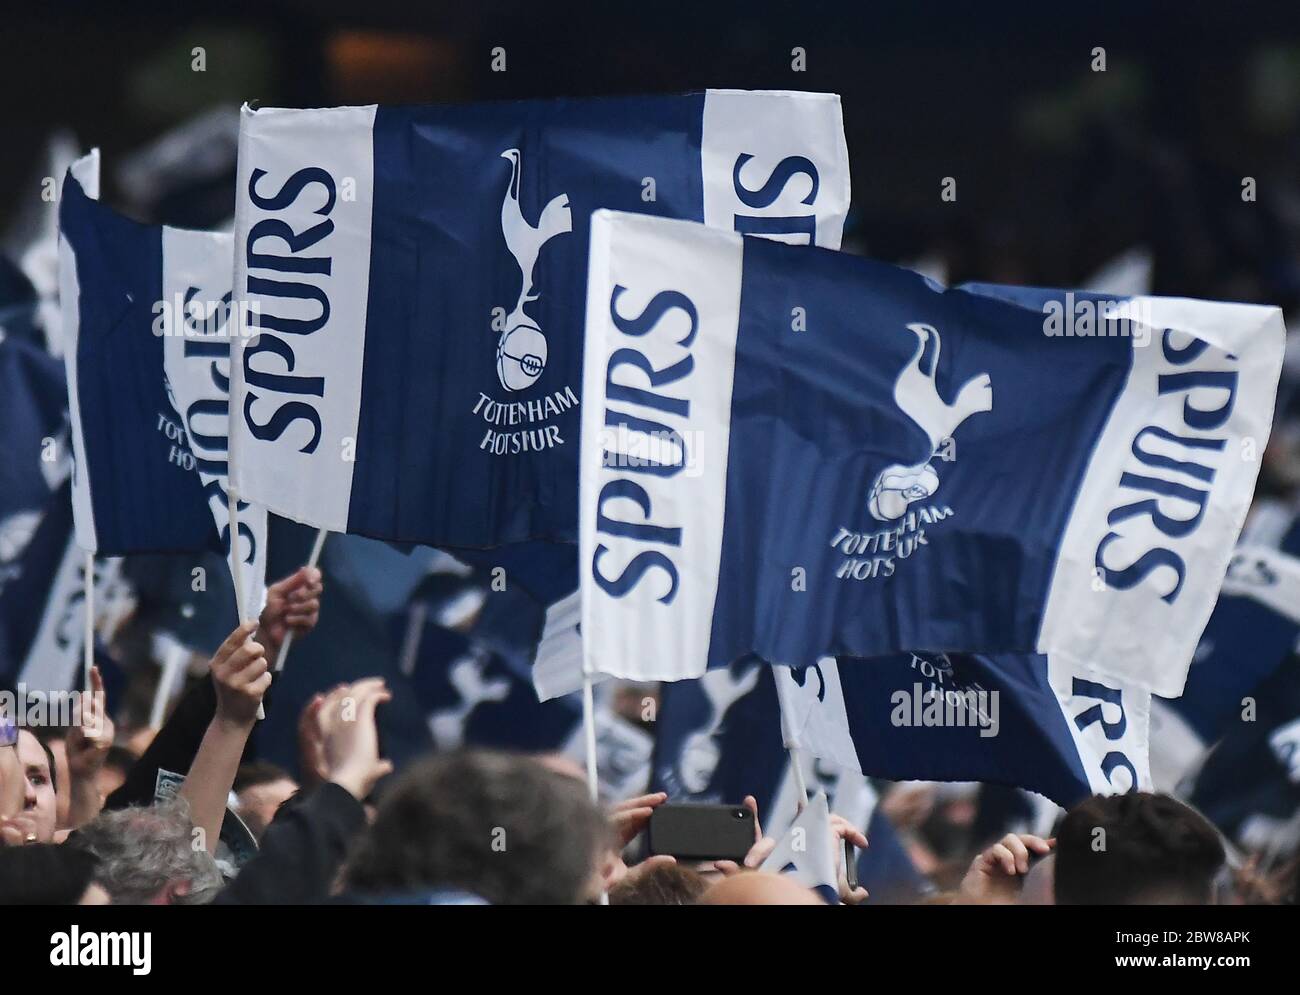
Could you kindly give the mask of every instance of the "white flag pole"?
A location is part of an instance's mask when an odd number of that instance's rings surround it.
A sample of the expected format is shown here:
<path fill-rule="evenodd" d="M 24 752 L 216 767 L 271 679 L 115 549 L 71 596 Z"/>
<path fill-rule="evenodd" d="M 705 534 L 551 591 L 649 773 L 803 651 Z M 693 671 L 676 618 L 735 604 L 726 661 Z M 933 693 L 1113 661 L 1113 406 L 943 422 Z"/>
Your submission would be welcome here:
<path fill-rule="evenodd" d="M 810 798 L 802 766 L 803 756 L 797 742 L 797 737 L 787 705 L 786 697 L 788 690 L 776 665 L 771 664 L 772 672 L 777 691 L 783 743 L 788 754 L 790 767 L 799 798 L 798 809 L 801 813 L 809 803 Z"/>
<path fill-rule="evenodd" d="M 593 679 L 590 671 L 584 664 L 583 685 L 583 718 L 586 755 L 587 778 L 590 795 L 593 803 L 599 803 L 599 797 L 596 748 L 596 729 L 595 724 Z"/>
<path fill-rule="evenodd" d="M 596 733 L 594 707 L 593 675 L 584 656 L 583 673 L 583 718 L 586 753 L 587 779 L 592 803 L 599 805 L 599 794 L 596 747 Z M 599 905 L 609 905 L 608 891 L 602 889 L 599 901 Z"/>
<path fill-rule="evenodd" d="M 328 531 L 321 527 L 317 532 L 309 558 L 306 564 L 307 568 L 314 568 L 318 563 Z M 288 631 L 280 648 L 275 663 L 274 670 L 277 674 L 283 669 L 288 653 L 293 641 L 294 631 Z"/>
<path fill-rule="evenodd" d="M 85 616 L 83 658 L 83 689 L 89 691 L 91 686 L 91 671 L 94 660 L 94 614 L 93 599 L 94 577 L 94 554 L 87 551 L 84 555 L 83 589 L 85 608 Z"/>
<path fill-rule="evenodd" d="M 166 645 L 161 670 L 150 713 L 150 727 L 154 729 L 161 728 L 166 707 L 173 695 L 177 680 L 184 668 L 189 652 L 180 642 L 169 639 Z"/>

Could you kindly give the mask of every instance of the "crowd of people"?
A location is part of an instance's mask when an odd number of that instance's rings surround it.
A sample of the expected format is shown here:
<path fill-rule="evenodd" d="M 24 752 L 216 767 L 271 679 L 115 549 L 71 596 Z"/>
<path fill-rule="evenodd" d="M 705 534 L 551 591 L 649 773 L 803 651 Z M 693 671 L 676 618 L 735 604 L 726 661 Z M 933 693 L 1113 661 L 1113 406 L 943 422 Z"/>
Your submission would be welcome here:
<path fill-rule="evenodd" d="M 743 799 L 754 816 L 755 843 L 743 861 L 687 862 L 666 854 L 644 856 L 644 835 L 651 816 L 668 798 L 663 792 L 593 804 L 581 769 L 566 757 L 468 749 L 433 754 L 396 773 L 382 754 L 375 715 L 392 697 L 383 679 L 367 678 L 314 696 L 299 721 L 299 769 L 295 775 L 264 761 L 243 761 L 261 707 L 274 707 L 270 662 L 288 633 L 307 633 L 319 619 L 323 586 L 319 570 L 304 568 L 273 586 L 260 621 L 238 626 L 210 659 L 209 679 L 194 683 L 147 745 L 136 735 L 130 748 L 117 743 L 97 671 L 70 728 L 54 731 L 18 727 L 13 743 L 0 748 L 0 904 L 267 904 L 292 903 L 570 904 L 608 900 L 610 905 L 823 904 L 823 898 L 792 878 L 758 869 L 777 843 L 764 835 L 755 798 Z M 960 881 L 925 900 L 961 904 L 1057 904 L 1204 903 L 1239 896 L 1219 832 L 1192 808 L 1166 795 L 1134 794 L 1091 797 L 1064 815 L 1051 838 L 1013 832 L 979 852 Z M 860 828 L 832 815 L 831 833 L 857 848 L 871 845 Z M 840 902 L 853 905 L 872 900 L 840 866 Z M 908 822 L 907 803 L 895 800 L 891 812 L 899 823 Z M 257 841 L 241 853 L 241 833 Z"/>

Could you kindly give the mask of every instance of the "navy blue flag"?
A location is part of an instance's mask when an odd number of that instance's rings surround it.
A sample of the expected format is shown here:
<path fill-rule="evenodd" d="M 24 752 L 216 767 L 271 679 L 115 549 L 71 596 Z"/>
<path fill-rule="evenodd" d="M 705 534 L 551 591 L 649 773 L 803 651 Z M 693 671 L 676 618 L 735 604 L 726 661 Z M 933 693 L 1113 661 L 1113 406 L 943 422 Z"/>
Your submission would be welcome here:
<path fill-rule="evenodd" d="M 1270 425 L 1285 333 L 1278 308 L 1160 298 L 1106 301 L 1091 293 L 944 288 L 910 271 L 822 249 L 777 244 L 678 221 L 601 211 L 593 219 L 586 337 L 580 505 L 583 660 L 590 672 L 631 679 L 680 680 L 751 653 L 801 669 L 828 655 L 863 658 L 911 651 L 1045 654 L 1108 681 L 1176 697 L 1213 606 L 1252 495 Z"/>
<path fill-rule="evenodd" d="M 777 668 L 787 738 L 816 756 L 843 767 L 890 780 L 977 781 L 1035 790 L 1065 808 L 1092 794 L 1151 789 L 1148 761 L 1149 693 L 1102 682 L 1041 656 L 1021 655 L 903 654 L 879 659 L 837 662 L 829 657 L 801 672 Z"/>
<path fill-rule="evenodd" d="M 1152 775 L 1158 790 L 1173 790 L 1203 757 L 1206 750 L 1239 722 L 1256 722 L 1258 706 L 1257 688 L 1292 656 L 1300 639 L 1300 560 L 1264 546 L 1241 546 L 1234 555 L 1218 601 L 1196 651 L 1181 698 L 1152 700 Z"/>
<path fill-rule="evenodd" d="M 61 301 L 64 314 L 64 341 L 75 460 L 73 502 L 80 548 L 112 555 L 141 552 L 200 551 L 215 542 L 214 526 L 183 430 L 175 418 L 164 370 L 164 338 L 155 333 L 156 304 L 165 301 L 161 228 L 134 223 L 89 198 L 72 174 L 66 178 L 60 208 Z"/>
<path fill-rule="evenodd" d="M 6 458 L 0 461 L 0 593 L 17 572 L 19 559 L 39 524 L 53 488 L 66 476 L 66 390 L 62 365 L 41 348 L 21 339 L 0 334 L 0 422 L 6 438 Z"/>
<path fill-rule="evenodd" d="M 73 500 L 78 546 L 107 555 L 231 549 L 226 475 L 230 338 L 240 327 L 239 312 L 230 305 L 230 236 L 138 224 L 91 199 L 71 171 L 65 182 L 60 208 L 60 279 L 67 386 L 75 458 Z M 265 575 L 265 511 L 244 504 L 238 543 L 253 611 L 260 610 Z"/>
<path fill-rule="evenodd" d="M 479 550 L 531 541 L 544 563 L 531 584 L 551 597 L 572 589 L 576 536 L 578 414 L 589 217 L 594 208 L 609 207 L 694 220 L 752 234 L 838 247 L 848 203 L 848 166 L 838 97 L 826 94 L 712 91 L 688 96 L 538 101 L 458 106 L 243 110 L 236 209 L 236 297 L 255 309 L 260 336 L 246 343 L 236 365 L 232 416 L 233 478 L 240 494 L 298 522 L 390 540 Z"/>

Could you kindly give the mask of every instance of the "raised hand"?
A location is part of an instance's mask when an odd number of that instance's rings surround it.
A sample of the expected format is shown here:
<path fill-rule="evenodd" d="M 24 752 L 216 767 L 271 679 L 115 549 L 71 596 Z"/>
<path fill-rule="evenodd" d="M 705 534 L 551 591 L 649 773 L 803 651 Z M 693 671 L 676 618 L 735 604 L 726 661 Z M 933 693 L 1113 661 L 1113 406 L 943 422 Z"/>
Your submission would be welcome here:
<path fill-rule="evenodd" d="M 998 842 L 985 850 L 975 858 L 961 884 L 957 901 L 963 904 L 998 904 L 1014 902 L 1023 882 L 1019 879 L 1029 872 L 1031 854 L 1044 855 L 1050 853 L 1056 840 L 1047 840 L 1034 835 L 1009 833 Z"/>
<path fill-rule="evenodd" d="M 304 566 L 268 587 L 266 604 L 259 619 L 258 640 L 267 646 L 268 654 L 273 661 L 290 630 L 298 638 L 311 631 L 318 622 L 323 584 L 321 571 L 317 568 Z"/>
<path fill-rule="evenodd" d="M 216 721 L 239 727 L 251 727 L 256 722 L 259 705 L 272 680 L 264 646 L 252 638 L 258 624 L 250 622 L 242 624 L 232 632 L 218 649 L 211 662 L 210 669 L 217 693 Z"/>
<path fill-rule="evenodd" d="M 317 711 L 326 779 L 343 787 L 359 801 L 364 800 L 378 780 L 393 770 L 391 762 L 380 757 L 376 713 L 378 706 L 391 699 L 391 694 L 382 678 L 367 678 L 350 685 L 339 687 L 326 696 Z"/>

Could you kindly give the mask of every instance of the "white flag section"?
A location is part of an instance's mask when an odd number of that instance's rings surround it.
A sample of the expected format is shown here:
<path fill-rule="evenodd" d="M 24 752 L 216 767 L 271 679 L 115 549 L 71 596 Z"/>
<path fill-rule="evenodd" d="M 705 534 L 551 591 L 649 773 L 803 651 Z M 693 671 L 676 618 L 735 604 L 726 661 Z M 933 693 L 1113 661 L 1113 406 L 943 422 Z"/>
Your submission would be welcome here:
<path fill-rule="evenodd" d="M 244 602 L 256 616 L 266 601 L 267 509 L 241 500 L 238 517 L 239 537 L 231 537 L 228 501 L 228 446 L 231 344 L 243 323 L 231 304 L 232 236 L 228 234 L 162 228 L 163 268 L 164 366 L 170 402 L 183 427 L 217 529 L 225 545 L 233 584 L 242 575 L 246 589 Z M 240 556 L 243 570 L 238 572 L 232 558 Z"/>
<path fill-rule="evenodd" d="M 828 800 L 824 791 L 819 791 L 798 816 L 772 852 L 760 867 L 761 871 L 788 875 L 815 892 L 829 904 L 838 904 L 838 886 L 836 868 L 835 840 L 831 832 Z"/>
<path fill-rule="evenodd" d="M 865 659 L 906 651 L 1043 654 L 1112 686 L 1176 696 L 1214 604 L 1249 505 L 1271 424 L 1285 333 L 1278 308 L 1152 297 L 1105 302 L 1091 294 L 983 285 L 945 289 L 901 268 L 814 248 L 789 246 L 673 220 L 600 211 L 592 221 L 584 363 L 580 500 L 581 631 L 587 672 L 636 680 L 687 679 L 751 653 L 801 669 L 827 654 Z"/>

